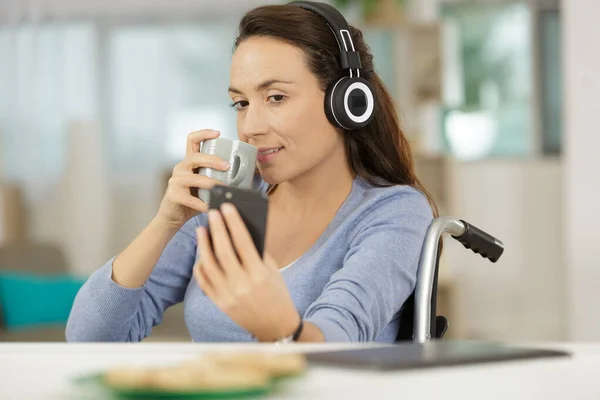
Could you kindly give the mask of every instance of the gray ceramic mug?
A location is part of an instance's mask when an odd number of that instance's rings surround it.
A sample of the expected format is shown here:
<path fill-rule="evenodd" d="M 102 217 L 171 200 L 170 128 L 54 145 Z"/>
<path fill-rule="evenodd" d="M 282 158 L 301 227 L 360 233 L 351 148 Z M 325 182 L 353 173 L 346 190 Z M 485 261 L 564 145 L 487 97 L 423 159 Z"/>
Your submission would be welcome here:
<path fill-rule="evenodd" d="M 220 181 L 229 186 L 250 189 L 252 186 L 256 165 L 258 149 L 250 144 L 236 140 L 220 137 L 214 139 L 210 139 L 202 142 L 200 152 L 205 154 L 214 155 L 228 162 L 231 167 L 226 171 L 222 171 L 205 167 L 199 168 L 198 173 Z M 205 202 L 209 203 L 209 191 L 205 189 L 199 189 L 197 194 L 199 198 Z"/>

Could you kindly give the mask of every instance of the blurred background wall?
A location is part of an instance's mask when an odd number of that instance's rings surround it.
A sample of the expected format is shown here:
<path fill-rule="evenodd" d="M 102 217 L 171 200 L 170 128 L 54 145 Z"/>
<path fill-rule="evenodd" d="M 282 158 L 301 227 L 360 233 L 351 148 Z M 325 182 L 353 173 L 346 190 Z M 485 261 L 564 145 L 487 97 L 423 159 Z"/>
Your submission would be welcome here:
<path fill-rule="evenodd" d="M 591 312 L 600 299 L 593 286 L 600 278 L 594 240 L 600 223 L 594 207 L 600 202 L 595 176 L 600 169 L 598 138 L 593 136 L 600 123 L 599 91 L 600 48 L 597 42 L 600 5 L 597 0 L 540 1 L 393 0 L 333 1 L 353 24 L 362 29 L 375 56 L 375 66 L 395 98 L 416 156 L 418 172 L 439 203 L 442 214 L 460 217 L 502 239 L 507 249 L 498 264 L 491 264 L 447 239 L 441 266 L 440 309 L 451 318 L 450 337 L 501 340 L 545 340 L 600 339 L 600 320 Z M 75 285 L 115 254 L 124 248 L 153 217 L 172 167 L 183 157 L 187 132 L 216 127 L 225 136 L 236 137 L 234 113 L 228 106 L 229 63 L 238 21 L 245 11 L 257 5 L 285 3 L 272 0 L 209 1 L 67 0 L 4 0 L 0 5 L 0 185 L 1 191 L 0 244 L 7 251 L 32 245 L 25 253 L 36 253 L 35 246 L 52 247 L 65 257 L 52 265 L 43 259 L 24 263 L 51 276 L 68 276 Z M 157 340 L 185 338 L 180 307 L 174 307 L 156 335 Z M 25 329 L 12 329 L 11 338 L 38 340 L 51 337 L 33 322 Z M 59 317 L 55 338 L 63 340 Z"/>
<path fill-rule="evenodd" d="M 596 133 L 600 124 L 600 103 L 597 98 L 600 93 L 600 80 L 597 72 L 600 67 L 600 43 L 589 39 L 599 37 L 597 20 L 600 16 L 600 3 L 592 0 L 582 0 L 574 2 L 565 1 L 563 62 L 565 74 L 564 86 L 565 100 L 565 155 L 566 243 L 567 257 L 565 265 L 567 289 L 568 337 L 577 340 L 600 340 L 600 318 L 595 310 L 600 301 L 600 293 L 595 284 L 600 281 L 600 273 L 597 246 L 600 215 L 596 210 L 600 200 L 600 191 L 598 187 L 600 167 L 600 149 L 600 139 Z"/>

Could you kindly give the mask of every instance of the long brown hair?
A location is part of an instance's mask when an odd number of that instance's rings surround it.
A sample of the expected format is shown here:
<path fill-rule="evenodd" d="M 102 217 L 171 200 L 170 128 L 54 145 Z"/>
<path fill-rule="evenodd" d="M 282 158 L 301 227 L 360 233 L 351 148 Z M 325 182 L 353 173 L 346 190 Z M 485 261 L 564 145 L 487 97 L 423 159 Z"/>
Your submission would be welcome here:
<path fill-rule="evenodd" d="M 438 210 L 434 200 L 416 176 L 413 158 L 410 146 L 400 126 L 395 103 L 374 68 L 373 57 L 368 46 L 365 42 L 361 31 L 350 25 L 350 31 L 355 49 L 359 53 L 362 65 L 361 76 L 370 82 L 374 89 L 376 101 L 373 120 L 364 128 L 352 131 L 344 131 L 345 152 L 353 172 L 364 178 L 370 183 L 376 186 L 409 185 L 422 192 L 427 198 L 432 208 L 434 216 L 438 217 Z M 303 50 L 310 70 L 317 78 L 323 91 L 332 82 L 344 76 L 338 60 L 339 46 L 330 28 L 320 16 L 296 6 L 284 5 L 269 5 L 256 8 L 246 13 L 239 23 L 238 35 L 234 43 L 234 50 L 246 39 L 257 36 L 266 36 L 291 44 Z"/>

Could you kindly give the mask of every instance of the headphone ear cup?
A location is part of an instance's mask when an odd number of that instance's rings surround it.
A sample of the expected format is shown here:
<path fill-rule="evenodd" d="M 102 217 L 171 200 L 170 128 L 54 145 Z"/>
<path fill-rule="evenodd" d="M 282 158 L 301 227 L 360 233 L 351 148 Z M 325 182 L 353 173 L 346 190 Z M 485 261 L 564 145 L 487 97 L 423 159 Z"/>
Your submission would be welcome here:
<path fill-rule="evenodd" d="M 328 86 L 325 94 L 324 103 L 324 110 L 327 117 L 330 123 L 337 127 L 341 129 L 348 129 L 347 127 L 343 126 L 340 122 L 336 117 L 335 108 L 334 93 L 338 91 L 339 83 L 348 77 L 344 77 L 339 80 L 334 82 Z"/>
<path fill-rule="evenodd" d="M 362 78 L 355 77 L 351 78 L 346 76 L 340 79 L 328 88 L 325 98 L 325 109 L 329 119 L 333 124 L 343 129 L 350 130 L 355 130 L 366 126 L 372 119 L 374 115 L 374 111 L 375 101 L 373 89 L 369 82 Z"/>

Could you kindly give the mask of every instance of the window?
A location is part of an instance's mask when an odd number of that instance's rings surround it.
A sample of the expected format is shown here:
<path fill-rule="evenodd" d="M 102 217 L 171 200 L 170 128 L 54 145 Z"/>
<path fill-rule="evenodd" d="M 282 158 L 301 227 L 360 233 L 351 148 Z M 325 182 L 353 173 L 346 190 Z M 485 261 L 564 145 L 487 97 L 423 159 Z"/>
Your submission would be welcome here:
<path fill-rule="evenodd" d="M 450 150 L 461 158 L 478 158 L 490 156 L 521 156 L 531 154 L 533 150 L 532 114 L 532 104 L 534 88 L 531 74 L 532 68 L 532 50 L 531 36 L 532 16 L 529 7 L 520 3 L 468 4 L 444 4 L 441 9 L 442 19 L 446 27 L 445 45 L 446 69 L 444 86 L 444 137 Z"/>
<path fill-rule="evenodd" d="M 109 67 L 108 75 L 111 137 L 115 151 L 114 159 L 117 164 L 130 168 L 149 167 L 148 163 L 172 164 L 182 159 L 185 154 L 185 138 L 189 132 L 201 129 L 220 129 L 223 136 L 237 138 L 234 111 L 228 107 L 230 100 L 227 93 L 229 81 L 229 68 L 235 31 L 234 26 L 227 24 L 211 25 L 155 24 L 157 25 L 115 27 L 109 31 L 108 51 Z"/>
<path fill-rule="evenodd" d="M 561 34 L 560 13 L 557 9 L 540 10 L 539 15 L 539 43 L 540 99 L 540 124 L 543 152 L 547 154 L 555 154 L 560 153 L 562 144 L 562 119 L 563 111 L 561 55 Z"/>
<path fill-rule="evenodd" d="M 68 126 L 71 121 L 97 118 L 96 75 L 96 31 L 90 23 L 64 23 L 33 26 L 4 27 L 0 32 L 0 136 L 2 140 L 1 152 L 2 171 L 8 179 L 24 179 L 57 178 L 61 172 Z"/>

